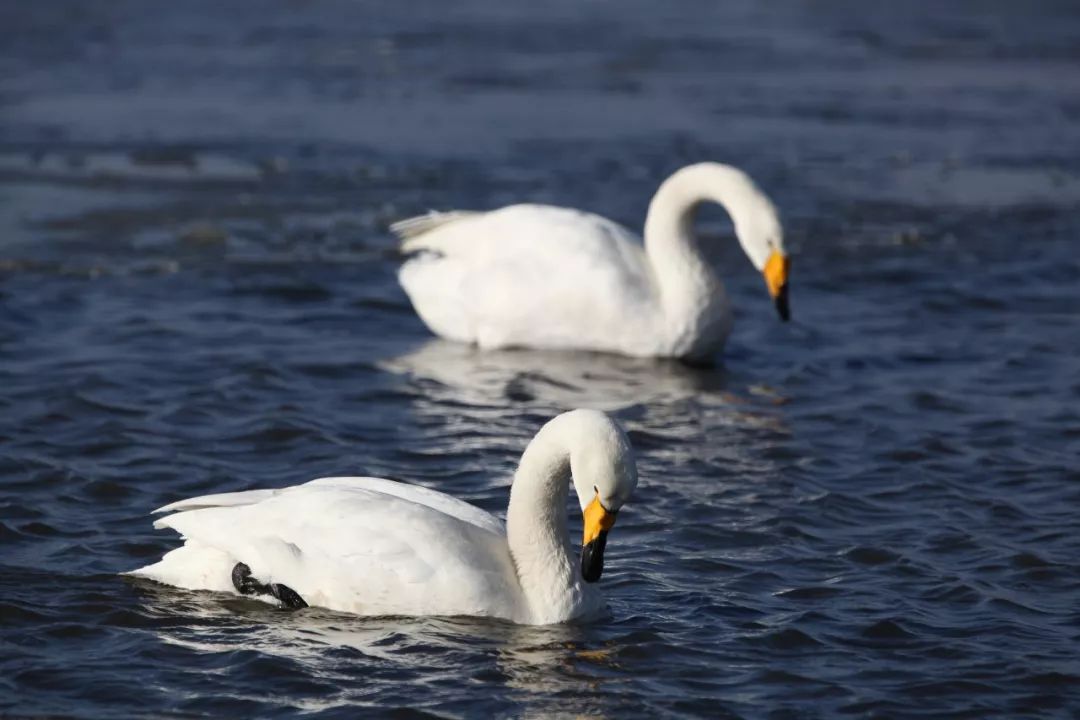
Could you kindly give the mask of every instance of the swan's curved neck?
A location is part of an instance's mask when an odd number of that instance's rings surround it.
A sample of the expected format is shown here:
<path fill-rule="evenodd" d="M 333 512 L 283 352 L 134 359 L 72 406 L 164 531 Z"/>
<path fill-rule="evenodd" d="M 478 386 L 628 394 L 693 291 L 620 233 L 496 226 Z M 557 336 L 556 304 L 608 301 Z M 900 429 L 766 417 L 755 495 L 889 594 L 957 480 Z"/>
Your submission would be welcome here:
<path fill-rule="evenodd" d="M 526 449 L 514 478 L 507 515 L 507 536 L 510 552 L 514 560 L 522 590 L 534 622 L 544 622 L 543 615 L 578 602 L 581 596 L 589 591 L 579 579 L 578 569 L 572 555 L 567 525 L 567 509 L 568 487 L 571 480 L 570 455 L 572 430 L 558 418 L 542 428 Z"/>
<path fill-rule="evenodd" d="M 650 204 L 644 230 L 645 247 L 654 271 L 664 315 L 670 326 L 676 328 L 701 322 L 702 318 L 715 310 L 715 303 L 726 303 L 722 284 L 703 257 L 693 231 L 695 211 L 702 202 L 715 202 L 723 206 L 732 219 L 741 243 L 747 250 L 748 228 L 760 219 L 760 214 L 765 211 L 767 202 L 750 179 L 739 169 L 716 163 L 704 163 L 680 169 L 662 184 Z"/>

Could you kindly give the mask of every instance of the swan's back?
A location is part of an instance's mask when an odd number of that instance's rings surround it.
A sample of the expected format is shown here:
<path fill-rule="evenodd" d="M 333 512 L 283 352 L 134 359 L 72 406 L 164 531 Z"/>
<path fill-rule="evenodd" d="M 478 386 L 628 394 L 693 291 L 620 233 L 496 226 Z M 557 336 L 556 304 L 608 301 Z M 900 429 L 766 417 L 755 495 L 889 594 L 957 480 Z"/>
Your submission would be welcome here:
<path fill-rule="evenodd" d="M 403 250 L 420 253 L 402 266 L 399 279 L 422 318 L 435 333 L 453 340 L 478 343 L 485 347 L 529 346 L 578 347 L 642 354 L 651 352 L 643 348 L 635 352 L 635 335 L 647 327 L 650 335 L 657 320 L 654 282 L 640 239 L 624 228 L 600 216 L 571 209 L 540 205 L 516 205 L 485 213 L 437 213 L 408 220 L 393 227 L 404 238 Z"/>
<path fill-rule="evenodd" d="M 166 555 L 160 562 L 132 573 L 189 589 L 231 590 L 231 571 L 236 562 L 245 562 L 260 581 L 286 584 L 310 604 L 363 615 L 491 615 L 513 619 L 519 611 L 519 592 L 501 521 L 479 509 L 444 494 L 411 485 L 373 478 L 326 478 L 282 490 L 235 493 L 191 499 L 162 509 L 178 511 L 157 521 L 154 526 L 173 528 L 185 538 L 185 545 Z"/>

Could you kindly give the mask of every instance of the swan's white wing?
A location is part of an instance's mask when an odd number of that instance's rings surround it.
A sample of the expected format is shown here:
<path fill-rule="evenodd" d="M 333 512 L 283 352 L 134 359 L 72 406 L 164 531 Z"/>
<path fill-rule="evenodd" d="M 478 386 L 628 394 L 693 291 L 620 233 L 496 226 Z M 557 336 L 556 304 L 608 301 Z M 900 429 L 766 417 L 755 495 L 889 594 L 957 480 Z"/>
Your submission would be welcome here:
<path fill-rule="evenodd" d="M 264 491 L 226 494 L 224 506 L 207 506 L 209 497 L 190 501 L 192 508 L 158 520 L 154 526 L 176 529 L 187 543 L 164 557 L 160 562 L 132 573 L 174 585 L 195 589 L 229 590 L 232 566 L 243 561 L 261 582 L 284 583 L 311 604 L 361 614 L 447 615 L 458 614 L 492 615 L 513 619 L 518 612 L 517 580 L 500 522 L 491 515 L 440 493 L 394 482 L 372 478 L 327 478 L 268 494 Z M 241 502 L 246 494 L 252 502 Z"/>
<path fill-rule="evenodd" d="M 329 477 L 310 481 L 307 486 L 353 488 L 364 489 L 400 498 L 407 501 L 426 506 L 500 536 L 505 536 L 505 526 L 503 522 L 491 514 L 471 504 L 446 494 L 420 486 L 386 479 L 369 477 Z"/>
<path fill-rule="evenodd" d="M 178 501 L 154 510 L 155 514 L 219 507 L 229 507 L 255 504 L 287 492 L 294 492 L 300 487 L 336 487 L 364 489 L 396 497 L 427 506 L 497 534 L 505 534 L 504 524 L 494 516 L 468 503 L 448 495 L 419 486 L 380 478 L 368 477 L 328 477 L 310 481 L 304 485 L 292 488 L 264 489 L 207 495 Z"/>
<path fill-rule="evenodd" d="M 427 243 L 419 238 L 414 244 L 413 239 L 418 238 L 443 225 L 463 219 L 478 216 L 484 213 L 469 211 L 448 211 L 442 212 L 432 211 L 426 214 L 405 219 L 391 224 L 390 230 L 402 240 L 402 249 L 407 252 L 424 248 Z"/>
<path fill-rule="evenodd" d="M 651 270 L 638 236 L 603 217 L 570 209 L 538 205 L 517 205 L 486 213 L 432 214 L 404 222 L 405 250 L 426 251 L 405 263 L 398 277 L 420 315 L 434 332 L 455 340 L 477 342 L 487 347 L 522 345 L 549 347 L 585 347 L 634 353 L 634 335 L 653 336 L 643 330 L 656 320 L 657 305 Z"/>
<path fill-rule="evenodd" d="M 211 507 L 224 507 L 242 505 L 250 505 L 280 494 L 285 489 L 262 489 L 238 492 L 214 494 L 181 500 L 161 507 L 152 512 L 155 514 L 192 510 Z"/>

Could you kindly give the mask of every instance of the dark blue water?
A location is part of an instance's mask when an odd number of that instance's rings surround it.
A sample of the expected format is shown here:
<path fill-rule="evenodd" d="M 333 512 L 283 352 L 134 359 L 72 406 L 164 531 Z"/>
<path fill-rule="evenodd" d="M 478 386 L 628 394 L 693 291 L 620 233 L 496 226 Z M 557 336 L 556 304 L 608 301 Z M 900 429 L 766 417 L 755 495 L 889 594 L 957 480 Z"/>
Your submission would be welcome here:
<path fill-rule="evenodd" d="M 1080 16 L 1076 3 L 554 2 L 528 10 L 480 0 L 458 3 L 272 2 L 268 3 L 6 2 L 0 9 L 0 714 L 81 717 L 355 717 L 367 711 L 398 717 L 1071 717 L 1080 711 Z M 642 483 L 607 545 L 611 619 L 593 625 L 529 628 L 463 619 L 358 618 L 312 609 L 291 614 L 237 598 L 185 592 L 117 577 L 175 547 L 176 537 L 151 530 L 150 509 L 198 493 L 290 485 L 326 474 L 372 474 L 417 481 L 501 513 L 519 452 L 544 419 L 575 405 L 609 408 L 625 423 L 639 452 Z M 761 280 L 738 251 L 723 212 L 704 213 L 701 224 L 739 313 L 723 362 L 706 369 L 593 355 L 477 352 L 430 339 L 394 280 L 399 259 L 387 223 L 432 208 L 489 208 L 520 200 L 572 204 L 640 228 L 649 196 L 670 170 L 706 158 L 744 166 L 781 207 L 793 253 L 793 324 L 777 323 Z"/>

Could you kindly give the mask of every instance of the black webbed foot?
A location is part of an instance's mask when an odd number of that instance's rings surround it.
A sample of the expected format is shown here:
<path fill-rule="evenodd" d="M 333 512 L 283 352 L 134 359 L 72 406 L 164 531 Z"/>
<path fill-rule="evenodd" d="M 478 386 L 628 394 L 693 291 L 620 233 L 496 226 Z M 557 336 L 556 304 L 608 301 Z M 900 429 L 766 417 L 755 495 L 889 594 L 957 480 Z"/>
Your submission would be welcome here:
<path fill-rule="evenodd" d="M 285 608 L 294 609 L 306 608 L 308 605 L 299 594 L 289 587 L 285 585 L 276 583 L 271 583 L 269 587 L 273 596 L 279 600 Z"/>
<path fill-rule="evenodd" d="M 292 589 L 285 585 L 277 583 L 263 584 L 253 577 L 249 566 L 239 561 L 234 567 L 231 574 L 232 583 L 238 592 L 243 595 L 270 595 L 277 599 L 283 607 L 290 609 L 300 609 L 308 606 L 301 596 Z"/>
<path fill-rule="evenodd" d="M 269 592 L 267 587 L 252 577 L 250 567 L 244 563 L 240 562 L 234 566 L 231 576 L 232 582 L 237 591 L 244 595 L 251 595 L 266 594 Z"/>

